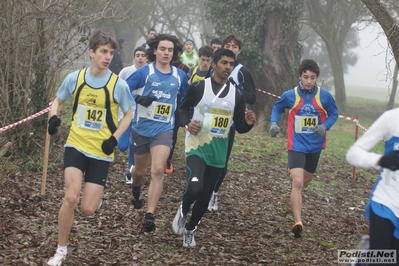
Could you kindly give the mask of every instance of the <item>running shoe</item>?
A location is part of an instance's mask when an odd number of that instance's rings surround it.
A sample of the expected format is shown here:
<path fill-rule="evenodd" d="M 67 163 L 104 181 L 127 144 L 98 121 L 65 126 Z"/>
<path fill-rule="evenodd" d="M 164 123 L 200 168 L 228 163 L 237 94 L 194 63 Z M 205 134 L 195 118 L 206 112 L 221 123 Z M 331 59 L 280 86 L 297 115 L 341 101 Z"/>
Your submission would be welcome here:
<path fill-rule="evenodd" d="M 183 216 L 182 209 L 182 205 L 180 205 L 180 206 L 178 209 L 175 217 L 172 224 L 172 230 L 175 235 L 178 236 L 182 235 L 185 225 L 187 216 Z"/>
<path fill-rule="evenodd" d="M 50 258 L 48 262 L 47 261 L 47 265 L 54 266 L 61 266 L 64 261 L 65 261 L 67 254 L 67 252 L 63 252 L 62 250 L 58 250 L 58 248 L 54 256 Z"/>
<path fill-rule="evenodd" d="M 146 232 L 150 232 L 155 231 L 156 226 L 155 225 L 155 218 L 153 214 L 148 212 L 145 214 L 144 225 L 144 231 Z"/>
<path fill-rule="evenodd" d="M 171 174 L 172 174 L 174 170 L 173 165 L 170 161 L 167 161 L 167 164 L 165 169 L 165 173 L 170 175 Z"/>
<path fill-rule="evenodd" d="M 209 202 L 208 206 L 208 210 L 211 211 L 217 211 L 218 209 L 218 194 L 217 192 L 213 192 L 213 193 Z"/>
<path fill-rule="evenodd" d="M 141 209 L 143 205 L 143 200 L 140 195 L 139 199 L 137 199 L 133 196 L 132 200 L 131 201 L 134 207 L 134 209 Z"/>
<path fill-rule="evenodd" d="M 130 172 L 126 172 L 126 184 L 132 184 L 133 183 L 131 173 Z"/>
<path fill-rule="evenodd" d="M 303 226 L 302 222 L 297 222 L 293 225 L 292 230 L 293 234 L 294 233 L 295 238 L 300 238 L 303 230 Z"/>
<path fill-rule="evenodd" d="M 196 246 L 196 244 L 194 236 L 194 231 L 196 230 L 190 230 L 184 229 L 183 238 L 183 247 L 191 248 L 195 248 Z"/>
<path fill-rule="evenodd" d="M 132 176 L 132 172 L 134 168 L 134 165 L 132 165 L 129 171 L 126 172 L 126 184 L 132 184 L 133 182 Z"/>

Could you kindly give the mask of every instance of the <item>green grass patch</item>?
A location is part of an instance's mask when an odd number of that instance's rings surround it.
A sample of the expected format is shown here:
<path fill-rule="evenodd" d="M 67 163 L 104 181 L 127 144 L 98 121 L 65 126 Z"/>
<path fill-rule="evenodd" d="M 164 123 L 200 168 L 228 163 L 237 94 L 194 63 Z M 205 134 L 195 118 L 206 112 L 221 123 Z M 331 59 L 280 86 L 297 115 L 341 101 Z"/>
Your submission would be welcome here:
<path fill-rule="evenodd" d="M 341 185 L 339 181 L 337 180 L 332 180 L 330 183 L 330 185 L 336 187 L 340 187 Z"/>
<path fill-rule="evenodd" d="M 324 241 L 322 241 L 318 243 L 320 244 L 320 245 L 324 247 L 331 248 L 335 248 L 336 250 L 339 246 L 339 245 L 332 243 Z"/>
<path fill-rule="evenodd" d="M 177 252 L 176 248 L 175 248 L 171 246 L 160 246 L 160 250 L 162 250 L 162 251 L 174 254 L 178 253 Z"/>

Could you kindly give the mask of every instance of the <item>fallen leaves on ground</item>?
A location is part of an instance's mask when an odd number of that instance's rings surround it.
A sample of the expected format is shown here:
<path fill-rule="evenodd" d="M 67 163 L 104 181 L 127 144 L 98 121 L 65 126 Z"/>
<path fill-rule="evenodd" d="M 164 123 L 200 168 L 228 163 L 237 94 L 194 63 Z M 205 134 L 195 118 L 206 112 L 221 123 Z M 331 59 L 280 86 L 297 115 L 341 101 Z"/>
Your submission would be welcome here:
<path fill-rule="evenodd" d="M 337 265 L 337 249 L 354 249 L 361 236 L 368 233 L 368 224 L 364 217 L 364 210 L 372 185 L 372 180 L 360 177 L 356 188 L 350 187 L 351 167 L 347 164 L 333 165 L 322 155 L 313 185 L 303 191 L 303 216 L 304 230 L 302 238 L 296 240 L 291 232 L 293 222 L 290 204 L 290 181 L 285 164 L 276 163 L 271 156 L 263 158 L 263 163 L 256 165 L 256 170 L 237 172 L 230 170 L 220 190 L 219 211 L 206 213 L 195 233 L 197 247 L 193 249 L 182 248 L 182 238 L 172 235 L 171 224 L 186 186 L 186 176 L 183 151 L 177 148 L 173 161 L 175 172 L 171 175 L 165 175 L 164 190 L 157 209 L 155 233 L 143 233 L 140 226 L 146 209 L 135 210 L 130 202 L 131 196 L 130 186 L 125 184 L 126 154 L 119 153 L 111 167 L 103 198 L 103 206 L 91 217 L 84 217 L 77 207 L 73 226 L 69 237 L 68 256 L 65 265 Z M 57 244 L 57 218 L 64 191 L 62 163 L 57 163 L 47 175 L 46 194 L 40 196 L 41 173 L 12 173 L 0 180 L 0 265 L 43 265 L 54 254 Z M 237 161 L 258 164 L 251 161 L 251 154 L 246 152 L 231 156 L 230 165 Z M 149 178 L 147 173 L 142 191 L 146 201 Z M 60 157 L 61 150 L 51 152 Z"/>

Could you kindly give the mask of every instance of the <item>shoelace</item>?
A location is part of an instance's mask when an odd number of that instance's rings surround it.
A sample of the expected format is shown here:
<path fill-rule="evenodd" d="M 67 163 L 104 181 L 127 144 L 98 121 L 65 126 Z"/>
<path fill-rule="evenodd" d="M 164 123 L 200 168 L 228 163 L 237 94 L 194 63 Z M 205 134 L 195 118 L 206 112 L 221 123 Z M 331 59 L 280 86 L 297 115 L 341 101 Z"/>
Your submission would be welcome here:
<path fill-rule="evenodd" d="M 189 232 L 185 234 L 185 243 L 190 244 L 192 243 L 193 236 L 193 232 L 191 231 L 187 231 Z"/>

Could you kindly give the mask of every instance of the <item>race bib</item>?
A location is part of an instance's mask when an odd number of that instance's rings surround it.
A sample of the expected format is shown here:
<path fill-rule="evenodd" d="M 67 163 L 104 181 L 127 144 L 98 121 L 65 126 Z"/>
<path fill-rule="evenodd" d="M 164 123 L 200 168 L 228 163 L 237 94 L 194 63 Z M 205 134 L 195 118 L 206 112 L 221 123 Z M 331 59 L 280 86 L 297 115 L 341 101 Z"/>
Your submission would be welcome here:
<path fill-rule="evenodd" d="M 93 130 L 101 130 L 104 126 L 106 119 L 106 109 L 102 108 L 97 108 L 89 106 L 81 105 L 79 104 L 77 108 L 77 113 L 76 126 L 79 127 L 88 129 Z"/>
<path fill-rule="evenodd" d="M 318 122 L 318 117 L 316 116 L 295 116 L 295 132 L 298 133 L 312 133 L 314 132 L 314 128 L 317 126 Z"/>
<path fill-rule="evenodd" d="M 211 133 L 215 135 L 222 136 L 224 136 L 228 134 L 230 129 L 231 123 L 231 116 L 220 115 L 218 114 L 204 113 L 204 118 L 202 124 L 201 132 Z"/>
<path fill-rule="evenodd" d="M 171 104 L 153 101 L 151 105 L 146 108 L 144 107 L 140 107 L 139 110 L 139 117 L 141 117 L 160 122 L 164 122 L 166 123 L 170 121 L 171 115 L 173 109 L 173 105 Z"/>

